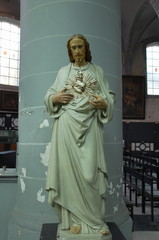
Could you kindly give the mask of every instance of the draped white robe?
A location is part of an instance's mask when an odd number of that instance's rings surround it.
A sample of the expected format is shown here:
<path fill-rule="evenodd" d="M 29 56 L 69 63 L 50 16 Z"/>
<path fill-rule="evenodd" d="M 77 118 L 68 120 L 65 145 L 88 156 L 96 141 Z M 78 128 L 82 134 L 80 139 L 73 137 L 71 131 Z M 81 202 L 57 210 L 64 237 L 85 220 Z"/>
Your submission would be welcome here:
<path fill-rule="evenodd" d="M 89 63 L 80 69 L 83 74 L 86 83 L 91 83 L 95 81 L 96 88 L 89 89 L 85 90 L 86 94 L 83 98 L 76 92 L 74 92 L 75 97 L 67 104 L 54 106 L 52 102 L 52 96 L 63 89 L 67 86 L 69 92 L 71 88 L 72 80 L 75 78 L 78 68 L 73 66 L 71 63 L 58 71 L 57 77 L 54 83 L 48 91 L 45 97 L 45 103 L 48 111 L 54 119 L 53 122 L 51 146 L 46 184 L 46 189 L 49 195 L 49 203 L 56 209 L 61 225 L 61 229 L 69 229 L 73 224 L 81 226 L 81 233 L 101 232 L 100 231 L 108 228 L 104 222 L 105 206 L 105 195 L 107 183 L 107 172 L 106 163 L 104 155 L 103 142 L 103 124 L 106 123 L 112 119 L 114 103 L 114 98 L 112 93 L 109 89 L 108 84 L 104 76 L 103 70 L 97 65 Z M 108 105 L 106 110 L 94 109 L 88 101 L 91 98 L 90 93 L 100 96 L 106 99 Z M 86 86 L 91 88 L 91 84 Z"/>

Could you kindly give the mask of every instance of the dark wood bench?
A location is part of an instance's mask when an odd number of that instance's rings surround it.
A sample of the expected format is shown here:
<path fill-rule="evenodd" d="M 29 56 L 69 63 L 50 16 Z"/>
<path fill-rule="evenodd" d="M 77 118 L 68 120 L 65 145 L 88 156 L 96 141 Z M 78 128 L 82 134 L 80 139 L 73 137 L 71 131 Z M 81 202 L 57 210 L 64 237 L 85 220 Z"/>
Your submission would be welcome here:
<path fill-rule="evenodd" d="M 141 195 L 142 207 L 142 212 L 145 213 L 145 205 L 146 201 L 150 201 L 151 207 L 151 220 L 154 221 L 154 207 L 155 207 L 154 203 L 158 201 L 159 201 L 159 192 L 157 188 L 155 188 L 154 179 L 152 176 L 148 176 L 143 173 L 139 172 L 136 170 L 127 166 L 124 166 L 124 177 L 125 185 L 126 183 L 129 190 L 129 195 L 131 200 L 131 194 L 133 190 L 135 194 L 135 205 L 138 206 L 138 201 L 137 203 L 138 198 L 138 194 Z"/>
<path fill-rule="evenodd" d="M 16 168 L 16 152 L 15 150 L 11 150 L 9 151 L 4 151 L 0 152 L 0 168 L 3 168 L 1 167 L 6 166 L 6 168 Z"/>

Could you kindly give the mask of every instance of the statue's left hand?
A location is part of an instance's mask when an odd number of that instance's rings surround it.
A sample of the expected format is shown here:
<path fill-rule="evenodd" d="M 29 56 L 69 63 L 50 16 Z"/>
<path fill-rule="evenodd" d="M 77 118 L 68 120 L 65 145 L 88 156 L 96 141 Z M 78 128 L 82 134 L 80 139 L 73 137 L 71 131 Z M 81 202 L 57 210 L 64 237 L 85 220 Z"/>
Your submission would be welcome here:
<path fill-rule="evenodd" d="M 106 109 L 107 107 L 107 103 L 105 99 L 101 97 L 94 95 L 93 96 L 94 100 L 89 100 L 89 102 L 92 106 L 93 105 L 94 108 L 99 109 Z"/>

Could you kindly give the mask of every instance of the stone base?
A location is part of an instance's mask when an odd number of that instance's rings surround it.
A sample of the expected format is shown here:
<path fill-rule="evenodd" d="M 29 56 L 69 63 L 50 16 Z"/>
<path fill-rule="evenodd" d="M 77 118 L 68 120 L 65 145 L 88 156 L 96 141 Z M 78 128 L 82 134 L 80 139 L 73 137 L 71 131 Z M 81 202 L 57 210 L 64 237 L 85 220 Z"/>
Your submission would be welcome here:
<path fill-rule="evenodd" d="M 89 234 L 80 234 L 82 233 L 76 234 L 72 234 L 68 231 L 64 230 L 66 231 L 62 231 L 62 229 L 59 233 L 59 237 L 57 237 L 57 240 L 112 240 L 112 237 L 111 233 L 107 235 L 105 235 L 97 233 L 91 234 L 93 233 Z"/>
<path fill-rule="evenodd" d="M 42 225 L 42 228 L 40 238 L 39 240 L 65 240 L 69 239 L 74 240 L 92 240 L 97 239 L 101 240 L 110 239 L 112 233 L 112 240 L 126 240 L 122 233 L 118 227 L 114 222 L 107 222 L 107 224 L 109 228 L 111 233 L 110 235 L 106 235 L 96 234 L 96 236 L 91 234 L 92 235 L 86 236 L 86 233 L 84 237 L 82 234 L 75 235 L 77 234 L 71 234 L 72 238 L 67 238 L 70 237 L 70 233 L 69 236 L 61 235 L 60 238 L 57 238 L 57 232 L 58 232 L 58 236 L 60 231 L 57 231 L 58 229 L 58 224 L 56 223 L 46 223 Z M 80 237 L 82 238 L 79 238 Z M 107 238 L 104 238 L 105 237 Z"/>

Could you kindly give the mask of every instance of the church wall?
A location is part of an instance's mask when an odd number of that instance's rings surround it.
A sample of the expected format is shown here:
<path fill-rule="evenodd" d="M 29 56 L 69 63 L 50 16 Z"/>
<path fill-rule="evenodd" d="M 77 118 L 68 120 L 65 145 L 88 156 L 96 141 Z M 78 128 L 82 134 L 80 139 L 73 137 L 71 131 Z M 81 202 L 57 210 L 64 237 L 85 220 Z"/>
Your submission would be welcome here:
<path fill-rule="evenodd" d="M 146 62 L 145 49 L 145 45 L 141 44 L 136 48 L 132 64 L 131 65 L 131 72 L 128 74 L 135 76 L 145 76 L 145 119 L 139 120 L 141 119 L 135 120 L 123 120 L 129 122 L 137 121 L 141 122 L 158 122 L 159 118 L 158 103 L 159 105 L 159 97 L 155 96 L 147 96 L 146 93 Z"/>

